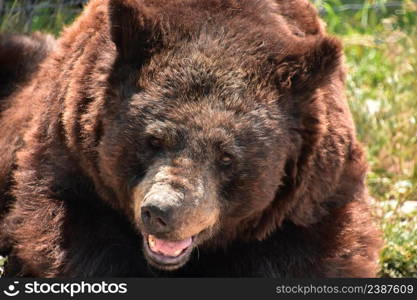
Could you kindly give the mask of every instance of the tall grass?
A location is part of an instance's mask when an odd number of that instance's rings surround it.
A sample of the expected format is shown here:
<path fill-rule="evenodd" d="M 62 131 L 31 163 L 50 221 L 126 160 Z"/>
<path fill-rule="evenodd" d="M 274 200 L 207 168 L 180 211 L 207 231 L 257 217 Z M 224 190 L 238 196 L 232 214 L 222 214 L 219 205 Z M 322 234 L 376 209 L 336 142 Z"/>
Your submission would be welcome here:
<path fill-rule="evenodd" d="M 342 38 L 344 42 L 348 71 L 347 86 L 349 102 L 356 124 L 359 138 L 367 148 L 370 167 L 368 183 L 375 206 L 375 214 L 384 234 L 385 246 L 381 254 L 381 264 L 380 277 L 417 277 L 417 209 L 408 209 L 417 203 L 417 20 L 417 5 L 415 1 L 359 0 L 344 1 L 338 0 L 316 0 L 315 2 L 327 24 L 328 31 Z M 65 5 L 63 0 L 37 1 L 38 5 L 30 13 L 15 9 L 25 1 L 8 1 L 0 20 L 0 31 L 15 31 L 31 32 L 39 30 L 58 34 L 64 24 L 68 24 L 74 19 L 78 8 Z M 52 8 L 46 4 L 57 6 Z"/>
<path fill-rule="evenodd" d="M 0 25 L 0 32 L 23 32 L 46 31 L 58 35 L 64 25 L 72 22 L 80 10 L 80 5 L 69 5 L 69 3 L 80 3 L 83 1 L 77 0 L 34 0 L 30 1 L 20 0 L 3 0 L 3 8 L 0 16 L 1 20 Z"/>

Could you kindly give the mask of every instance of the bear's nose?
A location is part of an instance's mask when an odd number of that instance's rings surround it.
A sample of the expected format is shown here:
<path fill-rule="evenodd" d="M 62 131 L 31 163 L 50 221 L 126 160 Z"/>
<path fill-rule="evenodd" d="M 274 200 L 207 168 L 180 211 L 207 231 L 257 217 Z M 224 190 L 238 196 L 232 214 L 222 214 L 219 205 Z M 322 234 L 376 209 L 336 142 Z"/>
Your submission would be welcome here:
<path fill-rule="evenodd" d="M 174 206 L 178 201 L 173 195 L 165 194 L 157 194 L 151 195 L 145 198 L 141 207 L 141 214 L 142 222 L 148 232 L 152 234 L 161 234 L 170 232 L 174 227 Z"/>

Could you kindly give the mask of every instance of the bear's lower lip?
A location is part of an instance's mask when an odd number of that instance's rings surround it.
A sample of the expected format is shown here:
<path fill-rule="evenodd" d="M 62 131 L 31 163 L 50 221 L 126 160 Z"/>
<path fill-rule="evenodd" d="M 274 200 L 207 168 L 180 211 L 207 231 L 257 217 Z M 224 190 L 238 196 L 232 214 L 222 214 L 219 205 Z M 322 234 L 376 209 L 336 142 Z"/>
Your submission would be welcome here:
<path fill-rule="evenodd" d="M 148 234 L 144 236 L 144 248 L 145 256 L 150 264 L 157 268 L 165 270 L 174 270 L 179 268 L 187 262 L 190 255 L 193 249 L 193 243 L 194 237 L 191 237 L 191 242 L 185 247 L 179 253 L 174 256 L 168 255 L 158 252 L 152 250 L 150 245 L 156 238 L 153 236 Z"/>

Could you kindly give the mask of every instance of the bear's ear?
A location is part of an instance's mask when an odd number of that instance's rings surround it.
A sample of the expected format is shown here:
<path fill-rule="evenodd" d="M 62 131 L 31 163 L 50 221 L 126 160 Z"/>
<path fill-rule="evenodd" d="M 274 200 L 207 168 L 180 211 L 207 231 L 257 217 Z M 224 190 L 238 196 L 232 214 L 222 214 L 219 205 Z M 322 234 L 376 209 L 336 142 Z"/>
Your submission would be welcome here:
<path fill-rule="evenodd" d="M 143 0 L 110 0 L 109 2 L 110 24 L 111 36 L 117 48 L 120 59 L 125 62 L 133 63 L 142 61 L 146 55 L 152 48 L 154 46 L 156 37 L 158 36 L 154 31 L 156 27 L 156 20 L 151 8 L 147 7 L 143 2 Z"/>
<path fill-rule="evenodd" d="M 342 54 L 342 45 L 340 41 L 335 38 L 329 37 L 324 37 L 312 42 L 310 41 L 294 46 L 294 49 L 287 50 L 287 53 L 292 53 L 282 58 L 278 61 L 276 72 L 276 79 L 279 90 L 293 94 L 302 94 L 312 92 L 326 82 L 339 68 L 341 64 Z"/>

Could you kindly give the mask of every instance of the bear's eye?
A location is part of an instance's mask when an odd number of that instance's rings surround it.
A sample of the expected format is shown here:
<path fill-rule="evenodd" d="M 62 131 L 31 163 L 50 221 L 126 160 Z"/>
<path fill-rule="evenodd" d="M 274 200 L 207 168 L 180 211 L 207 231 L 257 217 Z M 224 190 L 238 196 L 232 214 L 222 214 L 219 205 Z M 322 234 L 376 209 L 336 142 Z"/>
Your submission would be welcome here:
<path fill-rule="evenodd" d="M 220 164 L 225 167 L 227 167 L 231 165 L 232 165 L 233 161 L 234 160 L 232 155 L 225 153 L 224 153 L 220 159 Z"/>
<path fill-rule="evenodd" d="M 155 149 L 153 150 L 158 150 L 162 148 L 163 147 L 163 143 L 162 140 L 156 137 L 150 137 L 148 141 L 149 144 L 151 148 Z"/>

